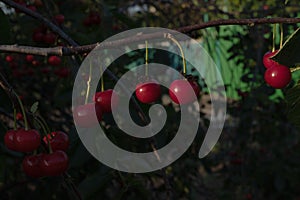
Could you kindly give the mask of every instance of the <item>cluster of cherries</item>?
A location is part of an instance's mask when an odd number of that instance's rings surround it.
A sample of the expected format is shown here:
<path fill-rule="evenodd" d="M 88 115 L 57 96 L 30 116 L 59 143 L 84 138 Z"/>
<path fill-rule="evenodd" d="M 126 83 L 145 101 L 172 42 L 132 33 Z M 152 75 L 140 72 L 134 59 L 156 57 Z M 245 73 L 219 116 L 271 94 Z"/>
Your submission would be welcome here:
<path fill-rule="evenodd" d="M 42 138 L 37 130 L 31 129 L 25 130 L 24 128 L 20 128 L 15 130 L 8 130 L 4 137 L 4 142 L 6 147 L 11 150 L 19 152 L 27 153 L 35 151 L 42 145 L 46 148 L 48 147 L 51 149 L 49 153 L 43 153 L 31 155 L 28 155 L 23 159 L 22 166 L 24 173 L 31 177 L 35 177 L 36 178 L 46 176 L 55 176 L 60 175 L 66 171 L 68 167 L 68 155 L 64 152 L 68 149 L 69 143 L 69 138 L 67 134 L 61 131 L 52 132 L 48 134 Z"/>
<path fill-rule="evenodd" d="M 263 57 L 263 63 L 267 70 L 265 71 L 264 78 L 267 84 L 274 88 L 279 89 L 281 89 L 285 87 L 290 83 L 291 79 L 291 73 L 290 69 L 286 66 L 280 64 L 271 59 L 278 51 L 278 50 L 271 52 L 267 52 Z"/>
<path fill-rule="evenodd" d="M 100 92 L 96 93 L 93 98 L 93 103 L 88 103 L 84 105 L 77 106 L 73 111 L 73 115 L 75 123 L 81 127 L 85 127 L 85 128 L 93 126 L 99 123 L 102 119 L 102 115 L 106 113 L 110 113 L 118 104 L 119 99 L 117 94 L 114 90 L 110 89 Z M 169 93 L 170 97 L 174 103 L 182 105 L 190 103 L 196 100 L 195 97 L 199 98 L 200 92 L 200 88 L 199 86 L 192 76 L 185 79 L 180 79 L 173 81 L 170 85 L 169 89 Z M 161 89 L 160 84 L 156 81 L 147 77 L 144 81 L 136 85 L 135 92 L 136 98 L 141 102 L 147 104 L 153 103 L 159 99 L 161 95 Z M 91 117 L 96 110 L 96 118 Z"/>
<path fill-rule="evenodd" d="M 40 70 L 41 73 L 46 74 L 50 74 L 52 71 L 57 77 L 61 78 L 65 78 L 69 76 L 70 74 L 70 69 L 67 67 L 62 67 L 61 65 L 62 61 L 60 57 L 56 56 L 49 56 L 49 57 L 46 63 L 37 57 L 34 56 L 30 54 L 25 55 L 25 57 L 20 55 L 12 55 L 10 54 L 5 57 L 5 59 L 12 71 L 12 75 L 16 78 L 22 77 L 28 75 L 26 76 L 30 76 L 34 75 L 36 70 Z M 24 59 L 25 60 L 25 64 L 19 65 L 20 60 L 23 64 L 22 60 Z M 42 66 L 42 64 L 44 64 L 47 66 Z"/>

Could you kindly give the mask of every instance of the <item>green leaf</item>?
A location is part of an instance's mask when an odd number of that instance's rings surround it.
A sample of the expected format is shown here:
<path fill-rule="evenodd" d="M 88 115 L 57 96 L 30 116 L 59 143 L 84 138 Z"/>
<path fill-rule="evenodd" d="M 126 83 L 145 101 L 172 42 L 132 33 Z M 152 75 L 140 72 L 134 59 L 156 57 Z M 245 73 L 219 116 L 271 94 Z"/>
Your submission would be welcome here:
<path fill-rule="evenodd" d="M 271 59 L 272 59 L 281 64 L 290 67 L 294 67 L 300 64 L 300 53 L 299 55 L 300 49 L 300 28 L 298 28 L 286 41 L 283 46 Z"/>
<path fill-rule="evenodd" d="M 6 44 L 11 43 L 11 36 L 10 31 L 11 29 L 9 21 L 8 16 L 4 14 L 2 10 L 0 9 L 0 37 L 1 35 L 0 40 L 0 44 Z"/>
<path fill-rule="evenodd" d="M 37 112 L 38 108 L 39 102 L 35 102 L 32 106 L 31 105 L 30 112 L 34 114 L 35 113 Z"/>

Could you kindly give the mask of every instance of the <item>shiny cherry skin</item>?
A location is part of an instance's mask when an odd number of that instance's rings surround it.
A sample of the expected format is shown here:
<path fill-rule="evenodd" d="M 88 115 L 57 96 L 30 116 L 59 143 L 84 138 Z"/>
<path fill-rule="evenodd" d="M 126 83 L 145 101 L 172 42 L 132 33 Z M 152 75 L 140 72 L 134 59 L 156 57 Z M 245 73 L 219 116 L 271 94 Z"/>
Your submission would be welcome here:
<path fill-rule="evenodd" d="M 89 103 L 87 104 L 78 106 L 74 109 L 73 114 L 74 120 L 77 125 L 81 127 L 87 128 L 90 127 L 97 125 L 102 118 L 103 111 L 99 105 L 100 104 L 94 103 Z M 96 113 L 97 119 L 92 118 L 94 110 L 96 111 Z"/>
<path fill-rule="evenodd" d="M 35 129 L 26 130 L 22 128 L 21 129 L 15 130 L 9 130 L 5 135 L 4 141 L 7 148 L 11 150 L 22 152 L 30 152 L 36 150 L 40 145 L 41 140 L 40 135 Z"/>
<path fill-rule="evenodd" d="M 154 80 L 151 80 L 146 82 L 137 84 L 135 91 L 136 96 L 137 98 L 140 102 L 149 104 L 154 102 L 158 100 L 160 98 L 161 94 L 161 89 L 159 84 Z"/>
<path fill-rule="evenodd" d="M 44 143 L 47 145 L 48 145 L 48 140 L 49 140 L 51 148 L 54 151 L 63 150 L 61 151 L 66 151 L 68 149 L 69 145 L 69 138 L 67 134 L 61 131 L 57 131 L 53 132 L 49 133 L 51 134 L 47 134 L 47 138 L 45 135 L 43 138 Z"/>
<path fill-rule="evenodd" d="M 169 88 L 169 93 L 171 100 L 177 104 L 181 104 L 181 105 L 190 103 L 197 100 L 195 97 L 199 98 L 200 89 L 198 85 L 195 81 L 190 81 L 183 79 L 179 79 L 172 82 Z M 177 97 L 178 95 L 178 99 Z"/>
<path fill-rule="evenodd" d="M 273 66 L 280 66 L 280 64 L 269 58 L 275 55 L 278 51 L 278 50 L 273 51 L 275 52 L 270 52 L 270 51 L 264 54 L 263 59 L 263 63 L 265 67 L 265 68 L 269 68 Z"/>
<path fill-rule="evenodd" d="M 61 151 L 59 150 L 49 154 L 44 154 L 42 159 L 41 162 L 41 169 L 44 175 L 47 176 L 56 176 L 60 175 L 66 171 L 68 167 L 68 164 L 69 160 L 67 154 L 63 151 Z"/>
<path fill-rule="evenodd" d="M 30 54 L 26 55 L 26 60 L 27 62 L 32 63 L 34 60 L 34 56 Z"/>
<path fill-rule="evenodd" d="M 26 130 L 22 128 L 20 129 L 18 129 L 14 137 L 14 142 L 16 151 L 23 152 L 30 152 L 35 150 L 40 146 L 41 140 L 40 134 L 39 134 L 37 130 L 34 129 Z"/>
<path fill-rule="evenodd" d="M 26 175 L 31 177 L 38 178 L 44 176 L 44 174 L 41 168 L 41 163 L 44 154 L 37 154 L 39 155 L 34 155 L 26 156 L 23 160 L 22 164 L 22 168 L 24 172 Z"/>
<path fill-rule="evenodd" d="M 53 66 L 59 66 L 61 63 L 61 58 L 57 56 L 50 56 L 48 59 L 48 63 Z"/>
<path fill-rule="evenodd" d="M 289 68 L 283 65 L 278 65 L 280 66 L 274 66 L 269 68 L 265 71 L 264 78 L 266 83 L 272 87 L 277 89 L 281 89 L 285 87 L 290 83 L 291 79 L 291 73 Z"/>
<path fill-rule="evenodd" d="M 13 151 L 17 150 L 15 148 L 15 142 L 14 144 L 15 138 L 15 132 L 16 134 L 17 130 L 8 130 L 5 135 L 4 138 L 4 143 L 7 148 L 11 150 L 15 150 Z"/>
<path fill-rule="evenodd" d="M 110 113 L 112 110 L 113 109 L 117 107 L 119 101 L 117 93 L 112 90 L 113 89 L 109 89 L 102 92 L 98 92 L 94 95 L 93 99 L 96 104 L 100 106 L 103 113 Z M 113 97 L 115 98 L 112 98 Z"/>

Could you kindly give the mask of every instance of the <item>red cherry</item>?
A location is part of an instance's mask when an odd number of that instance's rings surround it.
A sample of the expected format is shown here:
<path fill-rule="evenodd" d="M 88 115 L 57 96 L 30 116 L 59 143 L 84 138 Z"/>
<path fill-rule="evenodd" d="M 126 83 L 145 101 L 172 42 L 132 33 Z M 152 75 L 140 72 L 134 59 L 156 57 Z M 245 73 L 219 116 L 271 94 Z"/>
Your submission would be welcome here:
<path fill-rule="evenodd" d="M 55 74 L 59 77 L 61 78 L 65 78 L 69 76 L 70 74 L 70 69 L 67 67 L 62 67 L 62 68 L 55 70 L 54 73 Z"/>
<path fill-rule="evenodd" d="M 58 24 L 62 24 L 63 23 L 65 19 L 64 15 L 60 14 L 59 14 L 55 16 L 54 15 L 54 19 Z"/>
<path fill-rule="evenodd" d="M 44 34 L 43 33 L 38 31 L 39 32 L 34 32 L 32 36 L 32 40 L 35 42 L 42 42 L 44 38 Z"/>
<path fill-rule="evenodd" d="M 135 91 L 135 92 L 137 99 L 143 103 L 152 103 L 156 101 L 160 98 L 161 94 L 161 89 L 159 84 L 154 80 L 151 80 L 144 83 L 141 83 L 137 84 Z"/>
<path fill-rule="evenodd" d="M 171 99 L 177 104 L 185 104 L 190 103 L 197 100 L 194 96 L 199 97 L 200 89 L 198 85 L 195 81 L 189 81 L 184 79 L 180 79 L 172 82 L 169 88 L 169 94 Z"/>
<path fill-rule="evenodd" d="M 5 135 L 4 138 L 4 143 L 7 148 L 11 150 L 15 150 L 13 151 L 17 150 L 15 148 L 14 140 L 15 142 L 15 133 L 18 131 L 16 130 L 8 130 Z"/>
<path fill-rule="evenodd" d="M 58 150 L 50 154 L 44 154 L 41 163 L 41 168 L 44 175 L 49 176 L 56 176 L 60 175 L 66 171 L 68 167 L 68 158 L 67 154 L 63 151 Z"/>
<path fill-rule="evenodd" d="M 48 62 L 50 65 L 57 66 L 61 64 L 61 58 L 57 56 L 51 56 L 48 58 Z"/>
<path fill-rule="evenodd" d="M 269 68 L 273 66 L 279 66 L 280 64 L 269 58 L 275 55 L 278 51 L 278 50 L 273 51 L 275 52 L 268 52 L 264 54 L 263 59 L 263 63 L 266 68 Z"/>
<path fill-rule="evenodd" d="M 19 111 L 16 115 L 16 119 L 19 120 L 23 120 L 23 116 Z"/>
<path fill-rule="evenodd" d="M 40 144 L 40 135 L 37 131 L 33 129 L 29 130 L 26 131 L 25 129 L 21 128 L 22 129 L 15 130 L 11 130 L 7 132 L 4 139 L 6 147 L 12 150 L 22 152 L 29 152 L 34 150 L 38 148 Z"/>
<path fill-rule="evenodd" d="M 44 154 L 40 154 L 36 155 L 26 156 L 23 160 L 22 164 L 22 168 L 25 174 L 31 177 L 36 177 L 34 178 L 42 177 L 44 174 L 41 167 L 41 163 Z"/>
<path fill-rule="evenodd" d="M 62 150 L 62 151 L 66 151 L 68 149 L 69 143 L 69 138 L 67 134 L 61 131 L 57 131 L 55 132 L 50 133 L 52 134 L 47 134 L 47 138 L 45 135 L 43 138 L 44 143 L 47 145 L 48 145 L 48 141 L 49 139 L 50 145 L 53 151 Z M 48 140 L 47 139 L 48 137 Z"/>
<path fill-rule="evenodd" d="M 94 95 L 93 100 L 96 104 L 100 106 L 103 113 L 107 113 L 111 112 L 113 108 L 115 108 L 118 104 L 118 97 L 116 93 L 111 89 L 101 92 L 98 92 Z M 112 96 L 114 96 L 114 101 L 112 101 Z"/>
<path fill-rule="evenodd" d="M 73 114 L 74 120 L 75 122 L 78 126 L 87 128 L 93 126 L 97 124 L 99 124 L 99 122 L 102 118 L 102 112 L 103 112 L 99 104 L 91 103 L 87 103 L 89 104 L 81 105 L 79 106 L 74 109 Z M 95 109 L 96 113 L 97 119 L 92 119 L 92 117 L 91 117 Z"/>
<path fill-rule="evenodd" d="M 11 55 L 7 55 L 5 58 L 5 60 L 9 63 L 13 62 L 14 60 L 14 59 Z"/>
<path fill-rule="evenodd" d="M 34 61 L 34 56 L 29 54 L 30 55 L 26 55 L 26 61 L 30 63 Z"/>
<path fill-rule="evenodd" d="M 274 88 L 279 89 L 283 88 L 287 86 L 291 80 L 291 73 L 289 68 L 285 66 L 281 65 L 277 66 L 274 66 L 269 68 L 265 71 L 264 78 L 267 84 Z"/>
<path fill-rule="evenodd" d="M 56 35 L 52 33 L 46 33 L 48 34 L 44 35 L 43 40 L 46 44 L 54 44 L 56 41 Z"/>
<path fill-rule="evenodd" d="M 40 145 L 41 139 L 40 135 L 37 130 L 31 129 L 26 131 L 25 129 L 21 128 L 20 130 L 19 128 L 15 134 L 14 138 L 15 150 L 21 152 L 30 152 L 37 149 Z"/>

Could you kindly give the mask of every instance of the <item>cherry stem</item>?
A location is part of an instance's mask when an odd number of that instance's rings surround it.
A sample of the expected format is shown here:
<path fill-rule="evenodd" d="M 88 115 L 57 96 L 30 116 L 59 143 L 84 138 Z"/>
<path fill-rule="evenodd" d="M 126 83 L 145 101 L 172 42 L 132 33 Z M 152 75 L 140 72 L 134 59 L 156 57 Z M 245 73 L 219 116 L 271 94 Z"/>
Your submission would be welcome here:
<path fill-rule="evenodd" d="M 272 46 L 272 52 L 276 51 L 275 50 L 275 46 L 276 32 L 276 24 L 274 24 L 273 27 L 273 34 L 272 41 L 273 39 L 272 43 L 273 41 Z"/>
<path fill-rule="evenodd" d="M 290 69 L 291 73 L 295 72 L 299 70 L 300 70 L 300 66 L 296 66 L 298 67 L 292 68 Z"/>
<path fill-rule="evenodd" d="M 145 44 L 145 52 L 146 50 L 145 55 L 145 76 L 148 76 L 148 42 L 146 39 Z"/>
<path fill-rule="evenodd" d="M 30 128 L 29 127 L 26 114 L 24 106 L 19 96 L 14 92 L 15 95 L 19 104 L 24 118 L 25 129 L 26 131 Z"/>
<path fill-rule="evenodd" d="M 87 91 L 85 100 L 85 104 L 89 103 L 88 102 L 90 90 L 91 83 L 92 69 L 92 65 L 90 61 L 89 75 L 89 78 L 87 82 Z"/>
<path fill-rule="evenodd" d="M 43 131 L 42 132 L 45 137 L 46 138 L 49 151 L 49 153 L 53 153 L 53 151 L 51 147 L 49 138 L 48 137 L 48 133 L 45 125 L 38 117 L 34 115 L 34 118 L 38 124 L 39 124 Z M 51 132 L 50 135 L 51 137 Z"/>
<path fill-rule="evenodd" d="M 17 122 L 16 116 L 16 112 L 17 112 L 15 107 L 13 104 L 13 111 L 14 125 L 14 130 L 17 130 L 17 123 L 16 120 Z"/>
<path fill-rule="evenodd" d="M 178 47 L 181 53 L 183 65 L 183 75 L 187 74 L 186 73 L 186 62 L 184 53 L 182 47 L 178 41 L 179 40 L 176 40 L 170 33 L 169 35 L 168 33 L 167 38 L 173 41 Z"/>
<path fill-rule="evenodd" d="M 101 77 L 100 75 L 101 79 L 101 92 L 105 91 L 104 90 L 104 75 L 102 66 L 100 64 L 100 71 Z"/>
<path fill-rule="evenodd" d="M 280 23 L 280 48 L 282 48 L 283 44 L 283 25 L 284 24 Z"/>
<path fill-rule="evenodd" d="M 48 125 L 43 117 L 39 115 L 36 115 L 36 116 L 44 125 L 46 129 L 47 133 L 52 133 L 51 132 L 51 131 Z M 50 134 L 50 135 L 52 139 L 52 135 Z"/>

